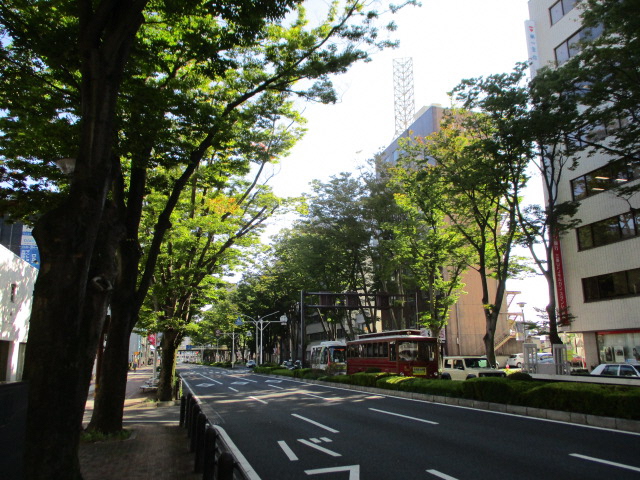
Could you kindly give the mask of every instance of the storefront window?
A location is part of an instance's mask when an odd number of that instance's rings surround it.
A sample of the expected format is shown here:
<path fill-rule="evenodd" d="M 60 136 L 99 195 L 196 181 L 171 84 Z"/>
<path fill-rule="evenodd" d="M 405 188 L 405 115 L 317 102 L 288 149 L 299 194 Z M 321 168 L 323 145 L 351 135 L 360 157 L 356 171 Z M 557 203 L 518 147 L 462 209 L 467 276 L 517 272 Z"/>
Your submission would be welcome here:
<path fill-rule="evenodd" d="M 629 331 L 622 333 L 610 332 L 597 334 L 597 344 L 600 357 L 598 363 L 625 363 L 640 364 L 640 330 L 635 331 Z"/>

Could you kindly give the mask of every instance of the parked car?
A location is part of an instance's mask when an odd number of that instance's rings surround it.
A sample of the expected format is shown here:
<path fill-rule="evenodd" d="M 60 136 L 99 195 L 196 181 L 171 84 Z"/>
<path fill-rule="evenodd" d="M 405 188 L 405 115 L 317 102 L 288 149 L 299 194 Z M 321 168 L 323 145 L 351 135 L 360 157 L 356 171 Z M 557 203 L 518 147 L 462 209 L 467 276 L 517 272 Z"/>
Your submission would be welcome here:
<path fill-rule="evenodd" d="M 470 378 L 491 376 L 502 377 L 506 376 L 505 372 L 492 367 L 485 356 L 444 356 L 444 366 L 442 376 L 444 378 L 455 380 L 465 380 Z"/>
<path fill-rule="evenodd" d="M 246 367 L 249 368 L 254 368 L 256 367 L 256 363 L 255 360 L 250 360 L 246 363 Z"/>
<path fill-rule="evenodd" d="M 640 377 L 640 365 L 626 364 L 600 364 L 591 371 L 591 375 L 607 376 L 626 377 Z"/>
<path fill-rule="evenodd" d="M 506 366 L 510 368 L 521 368 L 524 363 L 524 354 L 522 353 L 516 353 L 518 354 L 514 354 L 510 355 L 508 359 L 507 358 Z"/>

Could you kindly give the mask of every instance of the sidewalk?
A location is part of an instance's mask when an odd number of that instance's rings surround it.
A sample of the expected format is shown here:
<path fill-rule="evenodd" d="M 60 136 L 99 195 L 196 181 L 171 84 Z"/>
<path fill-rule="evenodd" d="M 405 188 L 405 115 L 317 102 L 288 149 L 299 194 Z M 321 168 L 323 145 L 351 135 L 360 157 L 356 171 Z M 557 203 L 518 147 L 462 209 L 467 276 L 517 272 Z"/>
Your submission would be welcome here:
<path fill-rule="evenodd" d="M 79 451 L 79 459 L 84 480 L 134 480 L 154 479 L 163 480 L 200 480 L 203 474 L 194 474 L 194 454 L 189 452 L 189 443 L 185 429 L 179 426 L 180 406 L 172 404 L 156 406 L 156 402 L 152 401 L 156 393 L 143 393 L 139 387 L 153 375 L 152 367 L 148 366 L 129 373 L 127 386 L 124 415 L 124 428 L 133 432 L 128 440 L 90 443 L 81 443 Z M 84 425 L 88 425 L 93 407 L 93 395 L 92 390 L 85 409 Z"/>

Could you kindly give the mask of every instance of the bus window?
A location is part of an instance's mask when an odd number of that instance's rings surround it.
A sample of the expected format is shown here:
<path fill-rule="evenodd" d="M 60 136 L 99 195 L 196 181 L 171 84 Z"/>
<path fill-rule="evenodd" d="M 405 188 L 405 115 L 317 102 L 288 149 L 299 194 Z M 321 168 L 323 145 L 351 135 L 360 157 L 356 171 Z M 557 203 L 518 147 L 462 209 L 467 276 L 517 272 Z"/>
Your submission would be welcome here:
<path fill-rule="evenodd" d="M 332 352 L 332 361 L 335 362 L 345 362 L 345 348 L 334 348 Z"/>
<path fill-rule="evenodd" d="M 381 345 L 380 343 L 381 349 L 380 355 L 384 358 L 387 358 L 388 356 L 388 344 L 386 343 L 382 343 Z"/>
<path fill-rule="evenodd" d="M 389 342 L 389 360 L 392 361 L 396 361 L 396 346 L 395 342 L 391 342 L 390 344 Z"/>

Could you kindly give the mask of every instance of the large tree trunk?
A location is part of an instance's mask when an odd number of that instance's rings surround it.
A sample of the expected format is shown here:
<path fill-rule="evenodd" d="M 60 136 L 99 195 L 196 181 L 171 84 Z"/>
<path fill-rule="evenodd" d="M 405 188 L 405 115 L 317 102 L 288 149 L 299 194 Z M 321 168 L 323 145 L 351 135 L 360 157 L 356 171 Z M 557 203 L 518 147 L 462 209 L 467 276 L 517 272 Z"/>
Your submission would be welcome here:
<path fill-rule="evenodd" d="M 25 378 L 29 383 L 29 396 L 25 461 L 26 479 L 81 478 L 77 454 L 84 409 L 94 361 L 112 287 L 116 275 L 115 248 L 108 248 L 117 244 L 119 232 L 109 221 L 113 216 L 113 209 L 107 208 L 105 212 L 96 252 L 89 267 L 84 275 L 88 282 L 82 292 L 74 277 L 84 265 L 82 249 L 74 250 L 78 253 L 77 262 L 69 261 L 68 270 L 61 281 L 55 282 L 51 276 L 61 268 L 62 254 L 48 248 L 51 244 L 47 234 L 56 231 L 40 223 L 37 228 L 46 230 L 33 231 L 36 237 L 45 247 L 42 251 L 42 272 L 36 285 L 25 364 Z M 60 316 L 53 323 L 48 316 L 56 314 Z"/>
<path fill-rule="evenodd" d="M 137 240 L 137 235 L 133 238 L 129 232 L 126 241 L 122 242 L 120 250 L 121 260 L 121 268 L 111 304 L 111 321 L 108 329 L 106 346 L 102 358 L 102 367 L 99 372 L 98 387 L 96 391 L 93 413 L 88 429 L 98 431 L 109 434 L 119 432 L 123 427 L 123 409 L 125 400 L 128 369 L 128 356 L 130 336 L 138 318 L 139 306 L 136 294 L 136 287 L 138 275 L 138 263 L 140 256 Z"/>
<path fill-rule="evenodd" d="M 158 389 L 158 401 L 169 401 L 173 399 L 173 390 L 175 381 L 176 355 L 177 350 L 181 337 L 176 330 L 170 329 L 163 332 L 161 343 L 161 365 Z"/>

